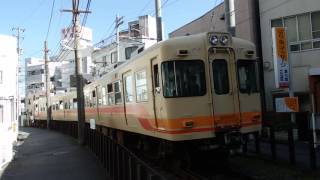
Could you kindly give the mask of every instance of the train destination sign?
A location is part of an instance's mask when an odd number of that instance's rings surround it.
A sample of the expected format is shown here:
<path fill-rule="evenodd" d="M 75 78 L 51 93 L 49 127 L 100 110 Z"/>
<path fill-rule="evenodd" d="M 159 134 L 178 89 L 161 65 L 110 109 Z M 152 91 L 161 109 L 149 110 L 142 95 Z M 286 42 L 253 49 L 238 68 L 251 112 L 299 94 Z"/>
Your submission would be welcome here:
<path fill-rule="evenodd" d="M 289 86 L 289 67 L 288 56 L 287 41 L 285 28 L 281 27 L 275 27 L 277 28 L 272 28 L 273 46 L 273 58 L 274 62 L 275 80 L 276 88 L 288 88 Z"/>

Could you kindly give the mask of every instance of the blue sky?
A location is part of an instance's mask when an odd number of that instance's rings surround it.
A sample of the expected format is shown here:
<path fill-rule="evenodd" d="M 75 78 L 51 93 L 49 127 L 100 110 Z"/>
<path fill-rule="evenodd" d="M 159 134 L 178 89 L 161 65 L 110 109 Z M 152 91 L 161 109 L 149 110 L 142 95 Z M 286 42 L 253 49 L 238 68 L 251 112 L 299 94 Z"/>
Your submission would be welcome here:
<path fill-rule="evenodd" d="M 43 57 L 43 44 L 46 37 L 53 0 L 12 0 L 8 1 L 2 1 L 0 9 L 0 34 L 13 35 L 12 27 L 22 27 L 26 29 L 24 33 L 24 39 L 22 42 L 23 54 L 22 58 L 29 57 Z M 154 15 L 154 0 L 92 0 L 90 9 L 92 13 L 88 15 L 86 26 L 93 28 L 93 42 L 95 43 L 110 35 L 113 29 L 112 25 L 117 14 L 124 17 L 125 23 L 136 19 L 139 15 L 143 15 L 147 14 Z M 170 32 L 199 17 L 221 2 L 223 0 L 167 0 L 162 0 L 162 3 L 166 2 L 162 11 L 163 20 L 166 36 Z M 71 13 L 60 13 L 61 9 L 71 9 L 71 0 L 56 0 L 53 15 L 52 22 L 48 39 L 48 45 L 52 56 L 56 51 L 60 38 L 60 30 L 64 27 L 68 26 L 71 22 Z M 80 5 L 84 10 L 87 0 L 80 0 Z"/>

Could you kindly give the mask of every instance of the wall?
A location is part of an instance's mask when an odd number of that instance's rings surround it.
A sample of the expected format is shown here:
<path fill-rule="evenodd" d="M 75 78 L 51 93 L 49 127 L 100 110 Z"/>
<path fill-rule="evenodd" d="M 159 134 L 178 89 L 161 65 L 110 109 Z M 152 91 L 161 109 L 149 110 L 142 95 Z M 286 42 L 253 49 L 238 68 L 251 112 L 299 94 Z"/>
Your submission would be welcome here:
<path fill-rule="evenodd" d="M 170 33 L 169 34 L 170 38 L 179 36 L 183 36 L 189 34 L 195 34 L 203 32 L 212 31 L 225 31 L 226 29 L 224 20 L 221 20 L 222 15 L 223 17 L 224 11 L 224 4 L 222 3 L 216 7 L 206 13 L 200 17 Z"/>
<path fill-rule="evenodd" d="M 17 104 L 17 95 L 18 85 L 17 70 L 18 66 L 17 43 L 16 38 L 11 36 L 0 35 L 0 70 L 2 73 L 2 79 L 0 83 L 0 104 L 1 108 L 0 127 L 0 169 L 3 164 L 11 160 L 12 156 L 12 145 L 13 141 L 17 138 L 18 128 L 18 120 L 16 112 Z"/>

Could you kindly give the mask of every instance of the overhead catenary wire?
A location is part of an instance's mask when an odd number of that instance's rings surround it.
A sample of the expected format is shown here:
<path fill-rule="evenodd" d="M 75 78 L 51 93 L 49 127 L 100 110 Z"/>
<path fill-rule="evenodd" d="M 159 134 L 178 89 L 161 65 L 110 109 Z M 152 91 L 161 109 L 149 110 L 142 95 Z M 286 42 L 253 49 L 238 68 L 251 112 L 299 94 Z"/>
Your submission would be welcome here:
<path fill-rule="evenodd" d="M 50 31 L 51 25 L 53 14 L 53 12 L 55 4 L 55 0 L 53 0 L 51 11 L 49 22 L 49 23 L 46 36 L 45 40 L 47 41 L 48 40 L 48 36 Z"/>

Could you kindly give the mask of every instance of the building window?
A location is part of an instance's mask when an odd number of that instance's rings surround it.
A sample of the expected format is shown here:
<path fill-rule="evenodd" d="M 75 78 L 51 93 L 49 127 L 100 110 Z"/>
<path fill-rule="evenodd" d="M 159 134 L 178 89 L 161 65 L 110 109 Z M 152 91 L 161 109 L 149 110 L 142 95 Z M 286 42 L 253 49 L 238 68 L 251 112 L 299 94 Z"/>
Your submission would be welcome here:
<path fill-rule="evenodd" d="M 126 60 L 130 59 L 131 58 L 131 54 L 136 50 L 138 49 L 138 46 L 131 46 L 133 47 L 129 47 L 125 48 L 125 52 Z"/>
<path fill-rule="evenodd" d="M 117 63 L 118 60 L 117 55 L 117 51 L 113 52 L 111 54 L 111 63 L 114 64 L 112 63 Z"/>
<path fill-rule="evenodd" d="M 147 81 L 146 70 L 141 70 L 143 71 L 136 72 L 136 98 L 137 102 L 146 101 L 148 100 L 147 85 Z"/>
<path fill-rule="evenodd" d="M 102 59 L 102 60 L 103 65 L 101 66 L 106 67 L 108 65 L 107 60 L 107 56 L 103 56 Z"/>
<path fill-rule="evenodd" d="M 316 12 L 311 13 L 312 29 L 312 33 L 313 39 L 315 39 L 320 38 L 320 11 Z"/>
<path fill-rule="evenodd" d="M 292 52 L 298 52 L 311 49 L 320 48 L 320 11 L 315 12 L 307 13 L 288 17 L 280 18 L 272 20 L 271 21 L 271 27 L 286 27 L 287 29 L 287 37 L 289 44 L 289 50 Z"/>
<path fill-rule="evenodd" d="M 287 27 L 287 40 L 290 42 L 296 42 L 298 40 L 297 36 L 297 32 L 296 17 L 288 17 L 290 18 L 285 18 L 284 21 L 284 26 Z"/>
<path fill-rule="evenodd" d="M 283 27 L 283 23 L 282 19 L 275 19 L 271 21 L 271 27 Z"/>

